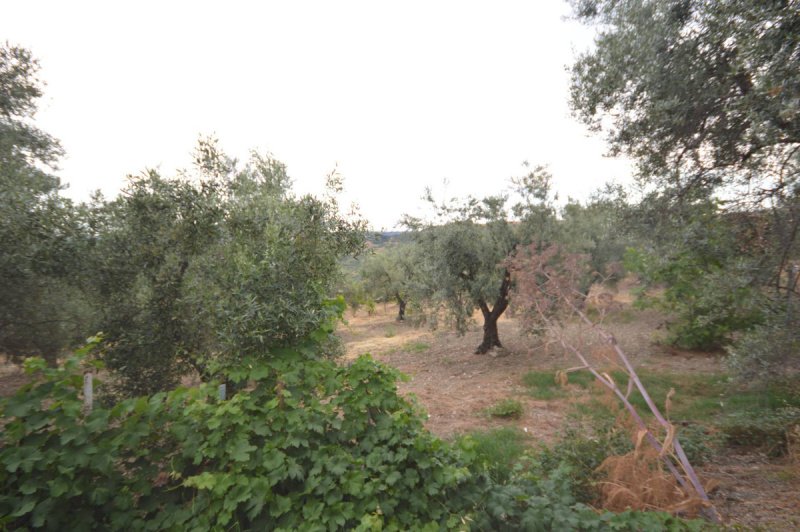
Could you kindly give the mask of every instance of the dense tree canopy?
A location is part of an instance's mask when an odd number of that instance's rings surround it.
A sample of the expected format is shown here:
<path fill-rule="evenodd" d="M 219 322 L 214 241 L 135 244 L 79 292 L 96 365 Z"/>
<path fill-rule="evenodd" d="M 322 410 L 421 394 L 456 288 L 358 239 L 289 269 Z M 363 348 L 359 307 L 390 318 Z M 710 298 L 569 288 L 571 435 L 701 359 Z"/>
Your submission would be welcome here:
<path fill-rule="evenodd" d="M 577 0 L 572 2 L 577 18 L 598 28 L 595 46 L 577 60 L 572 71 L 571 102 L 578 117 L 594 128 L 606 132 L 612 153 L 626 153 L 638 163 L 640 182 L 650 188 L 636 211 L 642 223 L 635 231 L 648 231 L 639 254 L 632 261 L 640 274 L 668 285 L 665 302 L 680 322 L 672 338 L 685 346 L 706 347 L 730 342 L 732 333 L 753 327 L 770 313 L 779 312 L 786 292 L 797 289 L 791 264 L 798 260 L 797 236 L 800 223 L 800 7 L 795 1 L 689 0 L 655 1 Z M 771 286 L 771 300 L 767 301 L 765 286 Z M 753 295 L 765 300 L 756 305 Z"/>
<path fill-rule="evenodd" d="M 404 320 L 407 306 L 414 290 L 415 274 L 415 269 L 420 259 L 417 255 L 418 248 L 412 244 L 404 243 L 399 243 L 388 246 L 365 258 L 361 266 L 359 274 L 367 293 L 376 300 L 397 302 L 398 308 L 398 321 Z"/>
<path fill-rule="evenodd" d="M 496 322 L 508 307 L 511 287 L 511 276 L 504 263 L 520 244 L 531 244 L 537 247 L 545 245 L 554 237 L 556 229 L 555 212 L 550 194 L 551 175 L 544 167 L 535 167 L 520 178 L 512 180 L 513 198 L 508 195 L 491 196 L 479 200 L 473 197 L 437 202 L 429 190 L 425 198 L 435 215 L 433 219 L 426 222 L 408 217 L 404 221 L 415 233 L 415 241 L 420 248 L 419 261 L 415 270 L 415 293 L 419 300 L 427 303 L 427 317 L 434 326 L 441 312 L 451 320 L 460 334 L 465 332 L 475 310 L 480 310 L 483 318 L 483 339 L 476 352 L 482 354 L 495 347 L 502 347 Z"/>
<path fill-rule="evenodd" d="M 59 349 L 80 333 L 81 323 L 85 314 L 80 295 L 74 288 L 71 276 L 78 262 L 80 224 L 75 210 L 69 202 L 59 195 L 60 182 L 51 172 L 62 151 L 57 141 L 31 124 L 43 86 L 37 77 L 38 65 L 26 49 L 5 45 L 0 47 L 0 351 L 19 355 L 43 353 L 52 363 Z"/>
<path fill-rule="evenodd" d="M 202 139 L 197 147 L 194 169 L 172 179 L 151 171 L 133 178 L 118 199 L 97 205 L 93 212 L 95 277 L 89 289 L 95 291 L 102 317 L 98 326 L 109 338 L 106 358 L 112 368 L 125 377 L 123 388 L 125 393 L 147 393 L 169 387 L 191 366 L 204 375 L 212 368 L 248 356 L 264 356 L 271 349 L 295 344 L 325 323 L 331 313 L 324 301 L 332 295 L 340 257 L 360 252 L 364 242 L 364 221 L 341 217 L 334 198 L 339 178 L 333 174 L 329 180 L 329 197 L 294 196 L 284 166 L 272 158 L 254 153 L 244 166 L 222 153 L 213 139 Z"/>
<path fill-rule="evenodd" d="M 580 57 L 573 68 L 572 104 L 579 117 L 594 128 L 606 130 L 612 152 L 625 152 L 636 159 L 644 176 L 664 178 L 679 188 L 704 185 L 747 185 L 750 193 L 780 197 L 795 194 L 800 166 L 800 39 L 800 7 L 793 1 L 726 0 L 722 1 L 688 0 L 654 1 L 578 0 L 573 2 L 578 19 L 598 26 L 596 48 Z"/>

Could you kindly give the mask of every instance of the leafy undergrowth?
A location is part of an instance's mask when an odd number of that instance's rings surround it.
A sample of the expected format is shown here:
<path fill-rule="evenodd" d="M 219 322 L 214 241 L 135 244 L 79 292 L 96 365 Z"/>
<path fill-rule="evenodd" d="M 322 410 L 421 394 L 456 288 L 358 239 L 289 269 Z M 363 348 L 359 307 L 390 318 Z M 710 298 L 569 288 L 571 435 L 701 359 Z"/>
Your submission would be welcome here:
<path fill-rule="evenodd" d="M 487 431 L 478 431 L 460 437 L 456 442 L 460 447 L 470 449 L 475 455 L 473 468 L 477 467 L 488 473 L 493 487 L 483 501 L 481 512 L 473 524 L 473 529 L 482 530 L 708 530 L 715 528 L 706 522 L 698 520 L 682 520 L 664 512 L 598 512 L 589 505 L 596 500 L 595 471 L 609 452 L 625 446 L 625 442 L 582 438 L 575 433 L 567 434 L 559 445 L 551 447 L 532 447 L 526 434 L 516 429 L 506 427 Z"/>
<path fill-rule="evenodd" d="M 674 490 L 674 480 L 658 471 L 658 456 L 636 441 L 627 413 L 622 411 L 621 404 L 587 372 L 570 372 L 567 384 L 558 382 L 556 371 L 535 371 L 525 375 L 523 379 L 528 394 L 540 400 L 570 400 L 572 424 L 564 429 L 558 443 L 534 451 L 536 463 L 549 469 L 560 463 L 568 464 L 574 493 L 579 500 L 612 509 L 641 505 L 666 509 L 676 509 L 676 502 L 658 496 Z M 800 438 L 800 389 L 796 383 L 774 383 L 768 386 L 750 387 L 732 382 L 723 374 L 691 374 L 642 371 L 639 376 L 655 402 L 677 428 L 677 435 L 692 464 L 699 465 L 711 462 L 727 449 L 744 446 L 774 456 L 794 453 Z M 629 397 L 648 423 L 653 422 L 643 398 L 636 390 Z M 625 379 L 620 372 L 609 372 L 624 389 Z M 678 391 L 667 399 L 673 389 Z"/>
<path fill-rule="evenodd" d="M 491 417 L 511 419 L 518 419 L 522 416 L 523 410 L 523 405 L 517 400 L 508 398 L 501 401 L 487 409 L 486 412 Z"/>
<path fill-rule="evenodd" d="M 641 371 L 639 375 L 646 389 L 658 406 L 678 428 L 678 434 L 692 461 L 699 464 L 707 460 L 713 448 L 723 443 L 735 446 L 756 447 L 766 450 L 772 455 L 780 455 L 788 450 L 789 442 L 787 436 L 795 426 L 800 425 L 800 387 L 797 383 L 785 382 L 756 387 L 750 387 L 731 382 L 726 374 L 690 374 Z M 555 372 L 539 371 L 526 374 L 523 379 L 530 395 L 543 400 L 572 398 L 576 412 L 596 424 L 602 424 L 618 415 L 621 405 L 587 372 L 569 373 L 569 385 L 558 384 Z M 629 399 L 646 420 L 651 418 L 644 399 L 635 388 Z M 620 372 L 609 372 L 618 383 L 625 383 L 625 376 Z M 678 390 L 675 394 L 667 401 L 670 390 Z M 576 389 L 581 392 L 576 399 Z"/>
<path fill-rule="evenodd" d="M 253 360 L 227 372 L 227 379 L 248 384 L 226 401 L 220 401 L 213 384 L 121 401 L 108 408 L 96 406 L 90 414 L 83 413 L 80 395 L 84 360 L 74 356 L 61 369 L 47 369 L 41 360 L 32 359 L 26 364 L 33 381 L 0 405 L 3 429 L 0 446 L 0 527 L 9 529 L 130 530 L 329 530 L 346 528 L 360 530 L 548 530 L 555 529 L 590 530 L 701 529 L 704 523 L 682 521 L 663 513 L 601 513 L 582 503 L 571 466 L 559 457 L 535 460 L 520 453 L 520 440 L 510 432 L 491 441 L 467 437 L 452 446 L 423 430 L 421 413 L 396 393 L 397 372 L 364 356 L 347 367 L 312 358 L 306 349 L 276 351 L 268 361 Z"/>

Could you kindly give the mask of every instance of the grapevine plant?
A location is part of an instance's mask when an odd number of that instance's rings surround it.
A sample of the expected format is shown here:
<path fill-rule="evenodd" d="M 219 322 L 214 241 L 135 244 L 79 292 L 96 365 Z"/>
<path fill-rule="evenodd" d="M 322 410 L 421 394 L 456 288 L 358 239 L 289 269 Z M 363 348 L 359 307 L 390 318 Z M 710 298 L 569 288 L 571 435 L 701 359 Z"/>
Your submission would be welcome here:
<path fill-rule="evenodd" d="M 495 484 L 475 457 L 468 438 L 455 447 L 434 437 L 423 428 L 421 412 L 395 392 L 399 373 L 365 356 L 346 366 L 311 356 L 313 345 L 273 350 L 268 358 L 252 359 L 227 369 L 225 379 L 241 383 L 235 395 L 221 401 L 214 383 L 121 401 L 109 407 L 97 405 L 87 414 L 80 393 L 89 358 L 80 352 L 59 368 L 50 368 L 40 359 L 28 359 L 25 367 L 32 381 L 0 404 L 0 529 L 91 530 L 467 530 L 549 529 L 563 525 L 582 530 L 637 529 L 646 523 L 683 529 L 684 523 L 665 514 L 603 514 L 576 503 L 565 476 L 558 471 L 549 477 L 521 470 L 505 484 Z"/>

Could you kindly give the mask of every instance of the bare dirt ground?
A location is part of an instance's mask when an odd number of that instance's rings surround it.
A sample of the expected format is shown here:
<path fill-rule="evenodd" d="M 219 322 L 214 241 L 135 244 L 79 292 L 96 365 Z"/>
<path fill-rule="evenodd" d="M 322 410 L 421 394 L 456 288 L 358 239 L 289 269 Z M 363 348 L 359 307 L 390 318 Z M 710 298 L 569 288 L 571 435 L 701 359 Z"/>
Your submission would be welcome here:
<path fill-rule="evenodd" d="M 499 323 L 500 335 L 504 348 L 494 350 L 486 355 L 473 355 L 482 338 L 482 328 L 476 324 L 462 337 L 449 330 L 433 331 L 396 320 L 396 308 L 392 306 L 378 307 L 372 317 L 361 311 L 357 316 L 347 315 L 347 324 L 338 331 L 346 346 L 346 358 L 351 359 L 366 353 L 398 369 L 410 377 L 410 381 L 398 385 L 402 393 L 415 396 L 430 415 L 427 428 L 443 438 L 476 429 L 514 425 L 524 430 L 537 440 L 549 442 L 564 425 L 564 411 L 569 404 L 552 401 L 538 401 L 523 395 L 522 376 L 528 371 L 566 369 L 577 365 L 577 361 L 564 351 L 554 338 L 544 339 L 525 335 L 517 319 L 503 315 Z M 712 355 L 686 352 L 664 347 L 652 341 L 652 333 L 663 321 L 663 317 L 654 311 L 640 311 L 634 320 L 627 318 L 603 325 L 616 336 L 636 367 L 657 370 L 689 372 L 712 372 L 720 370 L 720 360 Z M 526 403 L 525 414 L 519 420 L 505 421 L 490 419 L 482 411 L 501 400 L 512 396 Z M 574 336 L 589 334 L 582 328 L 573 325 L 565 333 Z"/>
<path fill-rule="evenodd" d="M 346 360 L 366 353 L 396 368 L 411 378 L 398 384 L 399 392 L 415 398 L 429 415 L 426 425 L 433 433 L 445 438 L 471 431 L 503 426 L 515 426 L 528 433 L 532 444 L 554 442 L 568 422 L 569 400 L 540 401 L 525 395 L 522 378 L 528 371 L 564 369 L 578 365 L 552 338 L 550 342 L 526 336 L 515 317 L 503 317 L 499 323 L 500 337 L 504 347 L 487 355 L 472 354 L 482 339 L 482 328 L 476 324 L 463 338 L 448 330 L 433 331 L 396 320 L 396 307 L 380 305 L 371 317 L 362 310 L 357 316 L 347 315 L 348 324 L 339 330 L 346 346 Z M 730 451 L 699 471 L 708 480 L 714 479 L 719 485 L 712 494 L 712 500 L 728 524 L 748 529 L 767 530 L 800 530 L 800 464 L 770 459 L 758 453 Z M 682 351 L 664 346 L 655 341 L 663 327 L 664 317 L 656 311 L 632 310 L 622 296 L 623 306 L 615 318 L 606 321 L 603 327 L 614 334 L 636 368 L 646 368 L 653 371 L 692 372 L 719 372 L 725 370 L 719 354 Z M 519 420 L 501 420 L 486 415 L 485 410 L 504 399 L 513 398 L 523 403 L 524 412 Z M 575 337 L 586 333 L 582 328 L 576 327 L 565 332 Z"/>
<path fill-rule="evenodd" d="M 18 365 L 13 364 L 8 356 L 2 354 L 0 357 L 0 397 L 4 397 L 12 395 L 16 390 L 28 382 L 27 377 Z"/>

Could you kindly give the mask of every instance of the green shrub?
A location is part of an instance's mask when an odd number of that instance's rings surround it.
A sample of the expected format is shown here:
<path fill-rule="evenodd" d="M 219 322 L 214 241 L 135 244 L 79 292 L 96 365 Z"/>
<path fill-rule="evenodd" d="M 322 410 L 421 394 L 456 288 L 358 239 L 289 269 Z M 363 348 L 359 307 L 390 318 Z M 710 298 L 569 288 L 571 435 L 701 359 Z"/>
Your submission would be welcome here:
<path fill-rule="evenodd" d="M 474 515 L 471 530 L 499 532 L 525 530 L 539 531 L 552 530 L 609 530 L 632 531 L 652 530 L 697 531 L 712 528 L 704 521 L 685 521 L 662 512 L 625 512 L 617 514 L 606 512 L 602 513 L 576 501 L 571 483 L 574 474 L 563 464 L 543 476 L 532 470 L 519 469 L 507 483 L 491 485 Z"/>
<path fill-rule="evenodd" d="M 747 261 L 736 258 L 721 242 L 729 237 L 715 236 L 705 243 L 718 239 L 708 250 L 700 246 L 693 247 L 682 244 L 665 255 L 633 249 L 628 250 L 625 258 L 626 268 L 642 276 L 648 285 L 665 285 L 664 293 L 659 296 L 642 296 L 637 301 L 638 306 L 654 306 L 670 313 L 673 317 L 668 326 L 667 343 L 686 349 L 712 350 L 730 343 L 732 334 L 750 329 L 763 321 L 762 294 L 752 282 L 752 265 Z"/>
<path fill-rule="evenodd" d="M 591 503 L 596 499 L 595 484 L 598 479 L 597 469 L 606 458 L 613 455 L 622 455 L 632 450 L 633 446 L 627 433 L 608 423 L 596 428 L 594 436 L 588 437 L 581 431 L 573 427 L 566 428 L 559 439 L 554 445 L 542 448 L 536 456 L 536 463 L 540 471 L 551 471 L 563 463 L 566 467 L 574 497 L 580 502 Z"/>
<path fill-rule="evenodd" d="M 523 413 L 523 406 L 518 400 L 510 399 L 506 399 L 487 409 L 486 413 L 493 417 L 504 418 L 519 419 Z"/>
<path fill-rule="evenodd" d="M 711 460 L 715 454 L 718 448 L 724 441 L 724 435 L 697 424 L 689 424 L 679 428 L 677 434 L 678 439 L 691 464 L 695 466 L 703 465 Z"/>
<path fill-rule="evenodd" d="M 729 354 L 728 365 L 736 374 L 740 380 L 751 382 L 755 381 L 768 382 L 779 380 L 787 374 L 787 368 L 800 368 L 800 308 L 788 308 L 784 305 L 777 305 L 769 310 L 764 323 L 747 332 L 728 349 Z"/>
<path fill-rule="evenodd" d="M 525 452 L 530 449 L 525 433 L 515 428 L 506 427 L 496 429 L 471 433 L 459 439 L 459 444 L 462 448 L 469 441 L 469 447 L 473 453 L 475 463 L 483 465 L 491 478 L 498 482 L 503 482 L 510 478 L 515 465 L 519 464 Z"/>
<path fill-rule="evenodd" d="M 344 368 L 325 361 L 296 362 L 299 353 L 283 349 L 268 363 L 251 362 L 228 375 L 231 380 L 251 383 L 227 401 L 218 401 L 214 385 L 122 401 L 110 409 L 98 408 L 84 417 L 78 395 L 82 382 L 79 359 L 71 359 L 63 369 L 46 369 L 43 363 L 28 362 L 28 370 L 39 379 L 2 404 L 3 433 L 0 446 L 0 525 L 8 528 L 37 527 L 67 530 L 112 529 L 213 529 L 228 528 L 274 530 L 353 528 L 368 523 L 396 529 L 454 528 L 471 506 L 478 484 L 456 451 L 423 430 L 420 416 L 394 390 L 397 373 L 365 357 Z"/>
<path fill-rule="evenodd" d="M 794 427 L 800 425 L 800 408 L 792 406 L 788 406 L 772 410 L 759 410 L 736 412 L 726 417 L 720 426 L 730 445 L 765 448 L 770 455 L 782 455 L 787 451 L 788 439 L 788 433 Z"/>

